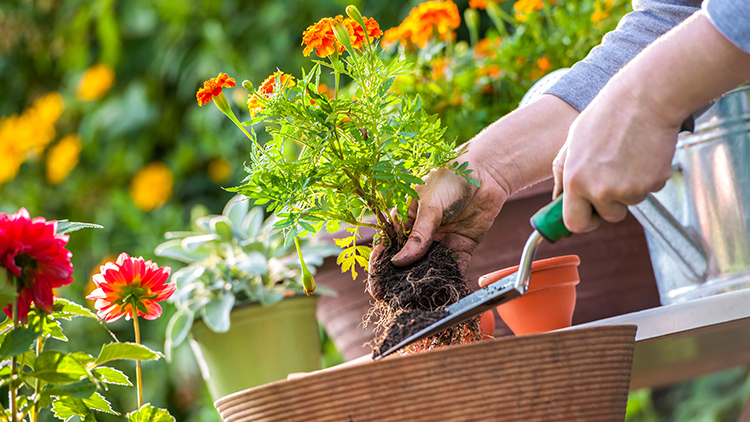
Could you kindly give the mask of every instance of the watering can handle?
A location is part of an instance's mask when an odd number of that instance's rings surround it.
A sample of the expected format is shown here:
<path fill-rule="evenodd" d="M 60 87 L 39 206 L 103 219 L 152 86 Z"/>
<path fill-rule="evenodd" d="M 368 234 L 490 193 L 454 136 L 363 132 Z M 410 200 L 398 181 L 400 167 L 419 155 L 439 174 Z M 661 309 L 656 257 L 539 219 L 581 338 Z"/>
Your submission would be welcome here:
<path fill-rule="evenodd" d="M 572 234 L 564 225 L 562 213 L 563 208 L 562 195 L 560 195 L 550 203 L 539 210 L 532 216 L 530 221 L 535 230 L 541 234 L 549 243 L 554 243 L 562 238 L 571 236 Z"/>

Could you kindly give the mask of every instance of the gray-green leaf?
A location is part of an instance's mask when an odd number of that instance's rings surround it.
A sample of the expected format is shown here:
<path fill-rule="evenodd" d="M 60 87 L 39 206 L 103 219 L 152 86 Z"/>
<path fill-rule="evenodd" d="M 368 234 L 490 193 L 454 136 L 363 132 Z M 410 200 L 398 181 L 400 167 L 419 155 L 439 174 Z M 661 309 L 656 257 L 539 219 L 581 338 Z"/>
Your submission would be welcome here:
<path fill-rule="evenodd" d="M 230 327 L 230 313 L 233 307 L 235 300 L 233 293 L 226 293 L 221 295 L 217 300 L 213 300 L 206 305 L 201 312 L 203 319 L 208 328 L 215 332 L 222 333 L 227 332 Z"/>

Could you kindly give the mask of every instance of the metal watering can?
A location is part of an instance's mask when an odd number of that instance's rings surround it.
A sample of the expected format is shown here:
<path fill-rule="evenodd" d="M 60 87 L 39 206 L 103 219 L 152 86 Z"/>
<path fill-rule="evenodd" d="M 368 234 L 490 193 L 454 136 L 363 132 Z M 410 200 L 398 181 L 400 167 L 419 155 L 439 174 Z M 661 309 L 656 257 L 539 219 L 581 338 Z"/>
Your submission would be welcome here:
<path fill-rule="evenodd" d="M 678 303 L 692 299 L 750 287 L 750 87 L 742 87 L 730 92 L 721 98 L 695 122 L 694 131 L 680 133 L 672 164 L 673 175 L 661 191 L 648 195 L 644 202 L 628 208 L 644 228 L 662 304 Z M 521 102 L 520 107 L 535 100 L 569 70 L 561 69 L 548 75 L 532 87 Z"/>
<path fill-rule="evenodd" d="M 663 189 L 630 210 L 644 227 L 662 304 L 683 302 L 692 299 L 750 287 L 750 87 L 743 87 L 732 91 L 721 98 L 696 121 L 693 133 L 680 133 L 672 165 L 674 173 Z"/>

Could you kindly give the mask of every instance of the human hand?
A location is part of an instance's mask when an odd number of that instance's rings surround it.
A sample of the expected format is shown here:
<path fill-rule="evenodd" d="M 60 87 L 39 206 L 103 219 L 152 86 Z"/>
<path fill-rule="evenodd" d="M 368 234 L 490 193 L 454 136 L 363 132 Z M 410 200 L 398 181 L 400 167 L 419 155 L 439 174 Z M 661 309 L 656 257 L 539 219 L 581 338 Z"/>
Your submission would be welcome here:
<path fill-rule="evenodd" d="M 409 240 L 391 261 L 398 266 L 409 265 L 424 256 L 434 240 L 439 240 L 455 251 L 461 271 L 465 273 L 473 252 L 489 230 L 508 197 L 513 193 L 550 177 L 552 160 L 565 139 L 569 126 L 578 114 L 576 110 L 557 97 L 545 95 L 537 101 L 504 117 L 481 132 L 465 146 L 468 151 L 457 160 L 469 162 L 468 168 L 475 170 L 469 175 L 479 181 L 480 187 L 472 186 L 462 177 L 449 170 L 439 169 L 427 176 L 425 184 L 416 187 L 420 199 L 411 203 L 405 228 L 411 230 Z M 369 262 L 374 263 L 386 248 L 381 244 L 373 246 Z M 380 298 L 380 290 L 368 277 L 368 290 L 373 297 Z"/>
<path fill-rule="evenodd" d="M 660 190 L 672 174 L 671 163 L 680 126 L 671 121 L 627 94 L 615 89 L 605 89 L 574 122 L 564 145 L 553 162 L 553 171 L 555 182 L 553 197 L 563 194 L 563 219 L 570 232 L 579 233 L 595 229 L 601 221 L 618 222 L 625 218 L 628 206 L 637 204 L 644 200 L 647 193 Z"/>

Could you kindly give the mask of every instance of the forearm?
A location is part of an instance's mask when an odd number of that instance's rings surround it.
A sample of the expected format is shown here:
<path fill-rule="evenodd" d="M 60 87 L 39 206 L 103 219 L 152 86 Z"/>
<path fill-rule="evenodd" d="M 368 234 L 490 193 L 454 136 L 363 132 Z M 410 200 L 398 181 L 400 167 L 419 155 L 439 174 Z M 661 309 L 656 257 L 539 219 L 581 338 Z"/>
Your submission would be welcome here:
<path fill-rule="evenodd" d="M 503 117 L 482 131 L 467 145 L 468 151 L 465 157 L 476 171 L 487 175 L 510 195 L 552 176 L 552 162 L 565 140 L 571 124 L 579 114 L 577 110 L 564 101 L 552 95 L 544 95 L 536 101 Z"/>
<path fill-rule="evenodd" d="M 623 18 L 616 29 L 605 36 L 601 44 L 592 50 L 585 59 L 573 66 L 569 72 L 546 92 L 560 97 L 578 110 L 583 111 L 610 79 L 614 75 L 647 46 L 661 35 L 667 32 L 698 10 L 701 0 L 642 0 L 633 2 L 634 11 Z"/>
<path fill-rule="evenodd" d="M 622 95 L 662 117 L 668 123 L 677 125 L 697 108 L 750 79 L 750 55 L 736 46 L 721 34 L 711 23 L 703 10 L 648 48 L 621 73 L 613 79 L 612 89 L 615 96 Z"/>

